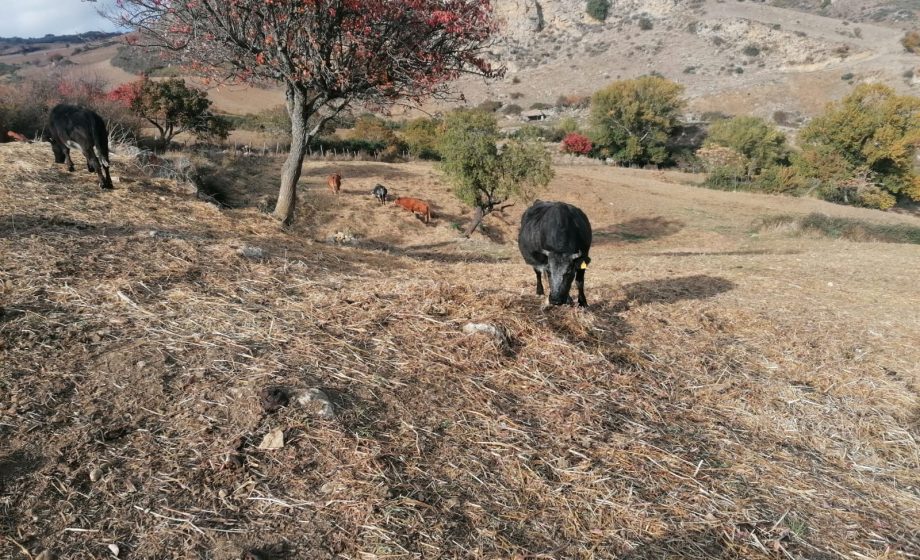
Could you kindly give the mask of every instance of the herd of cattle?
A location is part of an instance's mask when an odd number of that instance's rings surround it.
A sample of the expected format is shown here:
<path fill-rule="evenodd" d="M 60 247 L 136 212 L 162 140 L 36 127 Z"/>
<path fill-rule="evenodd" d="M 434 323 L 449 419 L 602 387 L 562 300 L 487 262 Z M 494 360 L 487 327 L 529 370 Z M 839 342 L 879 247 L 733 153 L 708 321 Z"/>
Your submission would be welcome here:
<path fill-rule="evenodd" d="M 526 263 L 532 267 L 536 275 L 536 295 L 545 295 L 543 279 L 549 286 L 549 303 L 553 305 L 571 304 L 570 290 L 573 281 L 578 285 L 578 306 L 587 306 L 584 290 L 585 271 L 591 261 L 589 254 L 592 238 L 591 225 L 585 213 L 577 207 L 561 202 L 536 201 L 522 216 L 518 239 L 518 247 Z M 45 138 L 50 141 L 56 163 L 66 163 L 68 171 L 73 172 L 75 168 L 70 155 L 70 149 L 80 149 L 87 162 L 88 171 L 98 174 L 101 189 L 113 189 L 112 181 L 109 172 L 108 134 L 104 120 L 96 113 L 83 107 L 61 104 L 52 109 Z M 393 203 L 421 217 L 426 224 L 431 221 L 431 209 L 428 203 L 417 198 L 397 197 Z M 328 187 L 335 196 L 341 192 L 342 174 L 337 172 L 327 178 Z M 372 189 L 372 195 L 381 203 L 387 202 L 387 188 L 379 184 Z M 23 135 L 10 131 L 7 136 L 20 141 L 28 141 Z"/>

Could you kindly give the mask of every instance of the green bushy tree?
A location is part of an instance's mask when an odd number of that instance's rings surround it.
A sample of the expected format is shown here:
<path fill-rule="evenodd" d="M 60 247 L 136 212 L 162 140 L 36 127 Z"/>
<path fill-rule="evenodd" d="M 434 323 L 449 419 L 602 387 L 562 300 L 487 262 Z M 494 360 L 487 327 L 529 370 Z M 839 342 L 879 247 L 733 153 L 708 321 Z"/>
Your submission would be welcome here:
<path fill-rule="evenodd" d="M 812 120 L 800 133 L 802 152 L 795 160 L 795 168 L 828 198 L 882 208 L 893 205 L 898 198 L 920 201 L 920 175 L 914 165 L 917 149 L 920 144 L 920 98 L 898 95 L 890 87 L 879 84 L 863 84 L 856 87 L 851 94 L 840 101 L 829 104 L 824 114 Z"/>
<path fill-rule="evenodd" d="M 660 164 L 666 162 L 669 156 L 667 142 L 678 124 L 678 117 L 685 104 L 683 97 L 683 86 L 659 76 L 643 76 L 635 79 L 617 81 L 594 94 L 591 103 L 591 116 L 594 144 L 599 148 L 600 153 L 625 163 L 645 164 L 649 163 Z"/>
<path fill-rule="evenodd" d="M 110 99 L 120 101 L 130 108 L 139 116 L 151 124 L 158 130 L 160 143 L 167 146 L 179 133 L 188 132 L 202 139 L 216 138 L 221 140 L 226 139 L 231 128 L 230 121 L 213 113 L 210 108 L 211 102 L 204 91 L 188 87 L 183 79 L 170 79 L 159 81 L 151 80 L 145 77 L 138 81 L 121 85 L 109 94 Z"/>
<path fill-rule="evenodd" d="M 473 217 L 465 232 L 466 237 L 476 230 L 488 214 L 511 205 L 513 200 L 530 201 L 547 185 L 554 175 L 550 155 L 540 141 L 533 137 L 525 136 L 508 140 L 500 151 L 498 147 L 500 135 L 495 117 L 491 114 L 479 111 L 457 110 L 448 115 L 442 127 L 439 148 L 442 158 L 441 169 L 453 185 L 456 196 L 474 209 Z"/>

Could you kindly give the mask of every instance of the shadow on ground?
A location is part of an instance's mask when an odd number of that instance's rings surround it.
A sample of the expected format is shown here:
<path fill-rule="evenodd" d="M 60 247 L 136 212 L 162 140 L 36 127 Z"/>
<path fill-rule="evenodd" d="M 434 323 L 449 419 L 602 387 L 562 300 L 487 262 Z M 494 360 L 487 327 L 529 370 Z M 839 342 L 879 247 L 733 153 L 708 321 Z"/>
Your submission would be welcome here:
<path fill-rule="evenodd" d="M 605 228 L 593 230 L 593 245 L 625 243 L 636 243 L 660 238 L 676 234 L 684 228 L 685 224 L 678 220 L 671 220 L 661 216 L 637 218 Z"/>
<path fill-rule="evenodd" d="M 614 310 L 622 311 L 638 305 L 661 303 L 669 304 L 684 300 L 693 300 L 706 299 L 734 289 L 736 285 L 732 282 L 723 278 L 706 275 L 695 275 L 682 277 L 642 281 L 624 285 L 622 289 L 625 293 L 625 299 L 612 305 Z"/>

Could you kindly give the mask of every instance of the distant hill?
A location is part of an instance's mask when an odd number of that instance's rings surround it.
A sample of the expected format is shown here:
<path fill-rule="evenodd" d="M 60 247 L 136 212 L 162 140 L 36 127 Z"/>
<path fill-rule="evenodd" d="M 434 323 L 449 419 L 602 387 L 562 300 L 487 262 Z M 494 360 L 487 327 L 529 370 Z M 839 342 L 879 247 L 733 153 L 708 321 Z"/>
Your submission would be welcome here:
<path fill-rule="evenodd" d="M 903 93 L 920 95 L 920 56 L 906 52 L 899 41 L 920 19 L 920 3 L 914 0 L 612 0 L 604 22 L 587 15 L 586 0 L 492 0 L 502 30 L 491 50 L 492 57 L 507 68 L 506 78 L 486 82 L 477 78 L 462 78 L 457 85 L 469 105 L 490 101 L 497 106 L 544 107 L 584 98 L 613 81 L 655 72 L 685 85 L 689 113 L 755 114 L 792 128 L 821 110 L 828 101 L 841 98 L 860 82 L 883 82 Z M 73 36 L 48 36 L 36 39 L 0 38 L 0 75 L 14 73 L 21 79 L 66 67 L 66 71 L 98 75 L 116 85 L 143 71 L 158 75 L 176 75 L 179 70 L 167 67 L 157 57 L 124 47 L 113 33 L 87 33 Z M 236 114 L 254 113 L 284 103 L 281 91 L 221 86 L 210 91 L 217 109 Z M 453 105 L 433 102 L 425 109 L 432 111 L 446 110 Z M 585 116 L 584 110 L 570 109 L 567 114 Z M 514 124 L 519 117 L 510 117 L 506 124 Z"/>
<path fill-rule="evenodd" d="M 121 33 L 91 31 L 79 34 L 63 35 L 48 34 L 43 37 L 32 38 L 10 37 L 0 37 L 0 55 L 17 53 L 22 54 L 38 51 L 63 44 L 79 44 L 105 40 L 120 36 Z"/>

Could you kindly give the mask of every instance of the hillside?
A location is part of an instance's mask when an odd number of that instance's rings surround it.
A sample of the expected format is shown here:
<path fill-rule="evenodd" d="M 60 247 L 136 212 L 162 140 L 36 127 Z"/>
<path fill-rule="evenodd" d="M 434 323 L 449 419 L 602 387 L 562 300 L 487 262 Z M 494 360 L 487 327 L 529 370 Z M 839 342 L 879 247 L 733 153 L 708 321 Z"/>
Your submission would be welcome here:
<path fill-rule="evenodd" d="M 269 174 L 279 163 L 251 158 L 222 161 L 229 210 L 195 199 L 182 184 L 144 177 L 123 154 L 114 158 L 115 191 L 102 193 L 89 173 L 68 174 L 53 166 L 47 145 L 4 144 L 0 146 L 0 530 L 0 557 L 27 559 L 49 549 L 61 558 L 177 558 L 251 559 L 286 558 L 914 558 L 919 553 L 920 479 L 920 295 L 915 288 L 920 245 L 833 240 L 790 225 L 814 213 L 886 231 L 920 232 L 920 219 L 815 201 L 702 190 L 685 183 L 694 177 L 596 166 L 561 166 L 545 198 L 568 200 L 586 209 L 596 231 L 587 283 L 588 309 L 542 309 L 514 242 L 519 206 L 474 240 L 460 241 L 453 226 L 463 214 L 430 164 L 307 163 L 300 216 L 284 231 L 251 205 L 272 189 Z M 379 206 L 367 193 L 380 180 L 395 194 L 415 194 L 433 201 L 436 219 L 429 227 L 391 205 Z M 508 343 L 462 332 L 468 321 L 506 328 Z M 291 402 L 278 408 L 286 396 L 321 389 L 331 405 Z M 342 194 L 333 199 L 319 179 L 335 168 L 345 176 Z M 326 241 L 340 231 L 350 245 Z"/>
<path fill-rule="evenodd" d="M 808 116 L 822 109 L 827 100 L 842 97 L 854 81 L 883 81 L 903 91 L 917 91 L 920 84 L 920 57 L 905 53 L 899 42 L 904 32 L 904 11 L 881 11 L 890 2 L 830 3 L 851 8 L 823 10 L 802 1 L 804 11 L 754 2 L 707 0 L 626 0 L 613 2 L 607 21 L 599 22 L 586 14 L 583 0 L 508 0 L 495 3 L 505 30 L 494 53 L 509 67 L 509 80 L 486 85 L 470 79 L 463 88 L 473 102 L 489 99 L 511 100 L 511 94 L 524 95 L 514 102 L 525 107 L 534 102 L 553 102 L 561 95 L 588 95 L 613 79 L 633 77 L 655 71 L 686 86 L 691 110 L 698 112 L 717 111 L 733 114 L 756 114 L 770 119 L 776 110 Z M 905 4 L 906 13 L 917 13 L 918 6 Z M 871 17 L 881 12 L 891 17 Z"/>
<path fill-rule="evenodd" d="M 614 80 L 656 72 L 685 85 L 691 113 L 717 112 L 732 114 L 755 114 L 769 119 L 781 111 L 780 124 L 793 124 L 820 111 L 829 100 L 841 98 L 858 82 L 884 82 L 903 92 L 920 93 L 920 56 L 905 52 L 899 41 L 920 16 L 917 3 L 900 0 L 851 0 L 835 2 L 812 0 L 762 2 L 709 0 L 614 0 L 607 20 L 601 23 L 586 14 L 584 0 L 494 0 L 495 10 L 502 29 L 491 52 L 508 71 L 504 79 L 487 82 L 469 77 L 456 84 L 471 105 L 491 99 L 528 108 L 533 103 L 555 103 L 559 96 L 586 96 Z M 132 75 L 111 64 L 118 47 L 99 40 L 77 54 L 62 44 L 44 45 L 43 50 L 23 55 L 0 51 L 0 63 L 19 65 L 18 75 L 26 77 L 60 71 L 101 76 L 114 84 L 130 80 Z M 236 114 L 255 112 L 283 104 L 283 97 L 279 91 L 223 86 L 210 92 L 218 110 Z M 453 106 L 433 102 L 427 110 L 443 110 Z M 65 56 L 65 62 L 50 62 L 53 55 Z"/>

